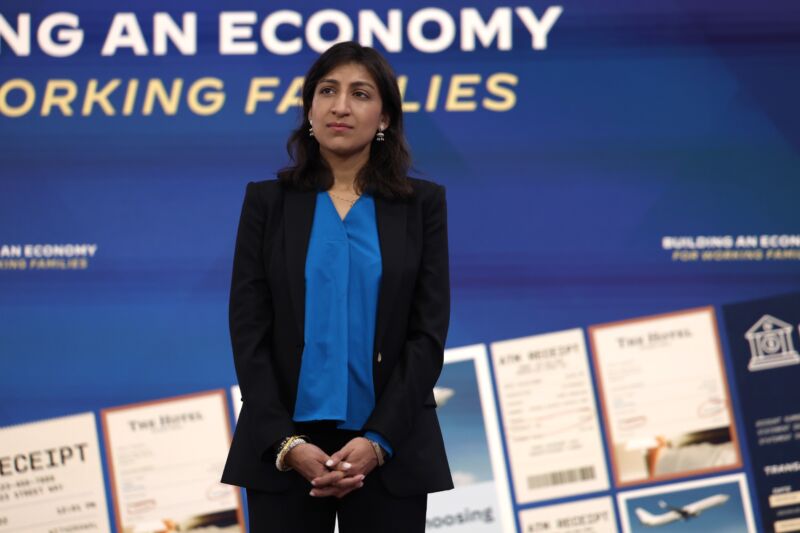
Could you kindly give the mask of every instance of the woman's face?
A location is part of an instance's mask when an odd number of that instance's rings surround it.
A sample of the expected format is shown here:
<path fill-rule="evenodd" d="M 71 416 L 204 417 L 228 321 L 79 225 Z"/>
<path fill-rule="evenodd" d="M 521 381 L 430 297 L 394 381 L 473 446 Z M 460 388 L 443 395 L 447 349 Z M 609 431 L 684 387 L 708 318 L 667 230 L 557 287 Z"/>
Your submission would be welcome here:
<path fill-rule="evenodd" d="M 388 127 L 388 117 L 382 114 L 382 100 L 374 79 L 361 64 L 349 63 L 336 67 L 321 78 L 316 87 L 308 117 L 312 124 L 314 135 L 320 145 L 320 151 L 323 156 L 334 155 L 340 158 L 369 155 L 370 145 L 378 130 Z"/>

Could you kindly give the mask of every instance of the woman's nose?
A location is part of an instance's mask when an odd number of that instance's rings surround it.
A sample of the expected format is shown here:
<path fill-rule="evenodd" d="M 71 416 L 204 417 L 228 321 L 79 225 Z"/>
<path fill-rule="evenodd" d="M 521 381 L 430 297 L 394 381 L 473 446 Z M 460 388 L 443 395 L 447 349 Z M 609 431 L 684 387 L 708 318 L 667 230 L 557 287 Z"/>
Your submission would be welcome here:
<path fill-rule="evenodd" d="M 332 108 L 332 112 L 337 115 L 349 114 L 349 103 L 346 94 L 341 94 L 337 95 Z"/>

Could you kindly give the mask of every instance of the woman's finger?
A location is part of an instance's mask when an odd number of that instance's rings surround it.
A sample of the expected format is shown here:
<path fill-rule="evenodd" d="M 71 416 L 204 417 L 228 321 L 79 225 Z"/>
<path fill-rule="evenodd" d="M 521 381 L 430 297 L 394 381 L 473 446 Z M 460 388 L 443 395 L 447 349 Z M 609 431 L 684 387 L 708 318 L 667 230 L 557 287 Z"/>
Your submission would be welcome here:
<path fill-rule="evenodd" d="M 355 490 L 361 486 L 363 486 L 363 482 L 361 482 L 354 487 L 347 489 L 343 489 L 331 486 L 327 487 L 319 488 L 313 487 L 309 494 L 313 497 L 325 497 L 334 496 L 338 498 L 342 497 L 353 490 Z"/>
<path fill-rule="evenodd" d="M 343 473 L 337 470 L 335 470 L 326 473 L 311 480 L 312 486 L 317 487 L 325 487 L 330 485 L 338 481 L 344 477 Z"/>
<path fill-rule="evenodd" d="M 325 491 L 316 492 L 317 489 L 314 489 L 315 492 L 314 497 L 323 497 L 332 496 L 340 499 L 344 497 L 348 494 L 363 487 L 363 482 L 361 482 L 355 486 L 348 488 L 344 489 L 340 489 L 328 488 L 323 490 Z"/>
<path fill-rule="evenodd" d="M 313 497 L 324 497 L 335 496 L 339 489 L 333 487 L 315 488 L 312 488 L 309 494 Z"/>
<path fill-rule="evenodd" d="M 354 487 L 348 489 L 344 489 L 334 495 L 336 497 L 340 499 L 347 495 L 348 494 L 363 487 L 365 483 L 361 482 L 359 484 Z"/>
<path fill-rule="evenodd" d="M 329 457 L 325 463 L 325 466 L 331 469 L 338 467 L 344 456 L 343 449 L 336 452 Z"/>
<path fill-rule="evenodd" d="M 342 489 L 346 489 L 353 488 L 357 486 L 362 483 L 365 477 L 363 474 L 358 474 L 360 475 L 344 477 L 338 480 L 334 481 L 331 485 L 338 488 Z"/>

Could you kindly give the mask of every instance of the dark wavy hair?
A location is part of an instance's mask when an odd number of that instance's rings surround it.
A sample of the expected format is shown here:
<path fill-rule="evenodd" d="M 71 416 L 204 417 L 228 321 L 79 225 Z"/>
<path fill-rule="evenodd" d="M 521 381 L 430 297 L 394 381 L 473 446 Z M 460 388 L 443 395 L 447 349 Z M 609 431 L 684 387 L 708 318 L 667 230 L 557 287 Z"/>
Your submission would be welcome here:
<path fill-rule="evenodd" d="M 302 93 L 303 107 L 301 123 L 292 133 L 287 142 L 287 151 L 293 163 L 277 171 L 278 178 L 282 185 L 299 190 L 328 190 L 333 184 L 333 174 L 329 166 L 320 153 L 319 142 L 308 134 L 310 126 L 308 117 L 317 83 L 325 76 L 340 65 L 354 63 L 363 66 L 374 78 L 382 100 L 383 111 L 389 118 L 389 127 L 384 130 L 385 142 L 371 142 L 369 160 L 356 175 L 355 186 L 356 190 L 392 199 L 409 198 L 413 191 L 406 174 L 411 166 L 411 154 L 404 134 L 402 102 L 395 74 L 387 61 L 373 48 L 364 46 L 352 41 L 339 43 L 329 48 L 313 63 L 305 77 Z"/>

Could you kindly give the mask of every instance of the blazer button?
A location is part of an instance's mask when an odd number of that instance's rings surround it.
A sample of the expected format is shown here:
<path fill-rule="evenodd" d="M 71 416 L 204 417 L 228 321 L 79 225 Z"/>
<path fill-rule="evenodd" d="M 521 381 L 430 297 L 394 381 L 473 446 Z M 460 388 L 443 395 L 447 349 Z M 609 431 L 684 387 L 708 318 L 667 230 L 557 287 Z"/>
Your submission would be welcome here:
<path fill-rule="evenodd" d="M 382 360 L 382 356 L 380 352 L 379 352 L 377 356 L 377 361 L 379 364 Z"/>

